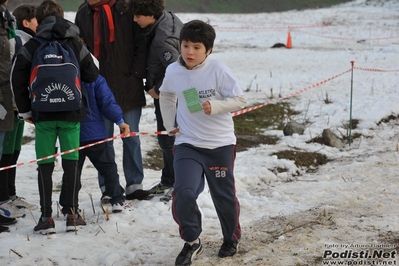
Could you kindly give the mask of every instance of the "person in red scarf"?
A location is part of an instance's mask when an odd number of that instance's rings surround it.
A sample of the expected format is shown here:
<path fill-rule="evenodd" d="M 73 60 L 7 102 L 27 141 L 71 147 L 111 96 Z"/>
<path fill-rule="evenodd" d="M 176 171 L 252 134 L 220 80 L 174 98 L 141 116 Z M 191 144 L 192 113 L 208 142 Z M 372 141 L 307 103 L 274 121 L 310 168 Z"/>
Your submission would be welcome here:
<path fill-rule="evenodd" d="M 100 73 L 106 80 L 115 96 L 117 102 L 122 108 L 125 122 L 129 125 L 132 132 L 138 132 L 142 108 L 146 103 L 143 80 L 146 76 L 146 59 L 147 59 L 145 38 L 139 25 L 133 21 L 133 16 L 128 10 L 128 3 L 124 0 L 88 0 L 79 9 L 76 15 L 75 24 L 80 28 L 80 36 L 86 44 L 90 52 L 100 61 Z M 143 170 L 140 140 L 138 136 L 123 139 L 123 166 L 126 183 L 126 200 L 136 199 L 145 201 L 153 196 L 150 192 L 143 190 L 142 181 L 144 177 Z M 111 121 L 106 121 L 109 137 L 113 136 L 114 126 Z M 99 184 L 105 198 L 106 194 L 103 178 L 99 175 Z M 108 142 L 113 153 L 113 143 Z"/>

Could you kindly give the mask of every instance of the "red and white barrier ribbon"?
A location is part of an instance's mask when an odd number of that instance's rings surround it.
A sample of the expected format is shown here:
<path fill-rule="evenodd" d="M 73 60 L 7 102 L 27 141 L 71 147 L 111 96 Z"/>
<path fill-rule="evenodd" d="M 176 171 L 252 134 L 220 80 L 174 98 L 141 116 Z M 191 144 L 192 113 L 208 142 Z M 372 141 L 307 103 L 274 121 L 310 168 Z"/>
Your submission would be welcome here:
<path fill-rule="evenodd" d="M 365 71 L 374 72 L 399 72 L 399 68 L 398 70 L 384 70 L 372 68 L 365 68 L 353 67 L 356 69 Z"/>
<path fill-rule="evenodd" d="M 234 117 L 235 116 L 240 115 L 254 110 L 267 105 L 275 103 L 284 99 L 286 99 L 300 94 L 306 91 L 314 88 L 332 80 L 351 71 L 352 71 L 352 67 L 351 69 L 345 71 L 339 74 L 329 78 L 317 83 L 305 88 L 286 95 L 282 97 L 273 99 L 269 102 L 264 103 L 256 106 L 254 106 L 237 111 L 232 113 Z"/>
<path fill-rule="evenodd" d="M 106 142 L 112 141 L 119 138 L 126 138 L 134 136 L 155 134 L 156 135 L 160 135 L 167 134 L 167 132 L 165 131 L 158 131 L 153 133 L 147 132 L 130 132 L 130 134 L 125 136 L 125 135 L 120 134 L 113 137 L 102 140 L 92 143 L 79 147 L 69 150 L 51 155 L 47 156 L 37 159 L 31 160 L 27 162 L 23 163 L 18 163 L 13 165 L 2 167 L 1 166 L 0 171 L 9 169 L 29 164 L 34 163 L 52 158 L 66 154 L 72 153 L 81 150 Z"/>

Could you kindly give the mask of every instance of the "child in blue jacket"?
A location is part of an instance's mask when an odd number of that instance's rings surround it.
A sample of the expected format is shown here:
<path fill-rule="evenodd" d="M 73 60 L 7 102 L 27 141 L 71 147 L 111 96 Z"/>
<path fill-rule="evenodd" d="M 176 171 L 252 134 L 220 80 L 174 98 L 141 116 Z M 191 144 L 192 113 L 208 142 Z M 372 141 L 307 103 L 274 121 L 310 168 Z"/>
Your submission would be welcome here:
<path fill-rule="evenodd" d="M 106 126 L 103 119 L 103 116 L 118 125 L 122 133 L 126 135 L 130 133 L 129 125 L 124 122 L 123 117 L 123 113 L 120 107 L 116 102 L 115 98 L 104 77 L 99 75 L 96 81 L 91 83 L 82 82 L 82 86 L 85 90 L 87 99 L 86 116 L 86 120 L 80 123 L 80 146 L 82 146 L 108 138 Z M 116 162 L 114 156 L 107 147 L 106 143 L 100 143 L 100 144 L 83 149 L 79 151 L 78 173 L 81 177 L 82 170 L 86 157 L 88 157 L 96 169 L 105 179 L 105 193 L 111 197 L 110 202 L 112 206 L 112 212 L 116 213 L 122 211 L 124 206 L 124 192 L 120 185 Z M 60 204 L 63 208 L 62 213 L 66 213 L 65 207 L 67 202 L 66 193 L 66 185 L 63 178 L 62 190 L 60 196 Z M 79 188 L 82 188 L 80 183 Z"/>

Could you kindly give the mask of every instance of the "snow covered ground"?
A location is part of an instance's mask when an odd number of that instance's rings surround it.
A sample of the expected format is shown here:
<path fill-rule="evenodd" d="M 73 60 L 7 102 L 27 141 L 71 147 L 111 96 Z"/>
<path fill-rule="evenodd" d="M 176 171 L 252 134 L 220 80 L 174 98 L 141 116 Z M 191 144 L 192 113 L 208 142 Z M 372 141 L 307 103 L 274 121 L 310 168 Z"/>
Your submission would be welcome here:
<path fill-rule="evenodd" d="M 185 22 L 194 19 L 208 20 L 217 28 L 217 39 L 212 57 L 220 59 L 232 69 L 244 90 L 252 82 L 251 88 L 246 94 L 248 106 L 268 102 L 272 88 L 275 96 L 295 95 L 286 100 L 297 110 L 303 112 L 295 120 L 302 121 L 306 118 L 312 122 L 303 135 L 286 136 L 280 131 L 272 130 L 264 132 L 281 138 L 277 145 L 262 145 L 237 154 L 235 171 L 238 197 L 241 205 L 242 238 L 238 254 L 231 258 L 219 259 L 216 254 L 222 242 L 221 230 L 207 187 L 198 200 L 203 213 L 203 231 L 201 238 L 205 252 L 193 261 L 193 265 L 335 265 L 396 265 L 399 240 L 399 186 L 397 181 L 399 130 L 399 120 L 381 121 L 391 115 L 399 115 L 399 1 L 381 1 L 357 0 L 333 8 L 279 13 L 241 14 L 177 14 Z M 33 228 L 41 214 L 36 209 L 10 226 L 11 232 L 0 234 L 0 265 L 172 265 L 183 244 L 178 234 L 178 228 L 171 216 L 170 203 L 164 204 L 156 197 L 149 201 L 131 201 L 132 208 L 120 214 L 111 214 L 108 222 L 99 205 L 100 194 L 96 172 L 88 162 L 82 176 L 83 187 L 80 193 L 80 206 L 84 211 L 88 225 L 76 233 L 65 233 L 65 219 L 54 212 L 57 234 L 48 236 L 33 234 Z M 354 61 L 352 115 L 360 124 L 351 132 L 363 135 L 341 150 L 306 141 L 320 135 L 325 127 L 346 135 L 344 126 L 350 118 L 351 74 L 351 61 Z M 294 149 L 322 153 L 332 160 L 312 174 L 297 168 L 293 161 L 279 159 L 271 153 L 287 149 Z M 33 204 L 39 201 L 35 164 L 26 164 L 17 168 L 17 194 Z M 155 132 L 154 109 L 145 107 L 139 129 L 144 132 Z M 144 188 L 149 188 L 159 182 L 160 172 L 145 168 Z M 23 147 L 19 162 L 27 162 L 35 158 L 34 143 L 30 142 Z M 141 136 L 143 154 L 157 146 L 155 134 Z M 289 28 L 291 32 L 292 49 L 270 49 L 274 43 L 286 43 Z M 121 140 L 117 139 L 115 144 L 122 185 L 124 180 L 121 162 Z M 62 172 L 58 166 L 53 178 L 56 185 L 60 180 Z M 275 175 L 271 170 L 277 167 L 287 168 L 288 172 Z M 24 135 L 31 136 L 33 128 L 27 125 Z M 67 18 L 74 21 L 74 13 L 66 13 Z M 59 194 L 53 192 L 54 208 Z M 93 198 L 95 213 L 92 208 L 90 194 Z M 331 104 L 324 103 L 326 98 L 331 100 Z M 149 105 L 153 101 L 147 96 Z"/>

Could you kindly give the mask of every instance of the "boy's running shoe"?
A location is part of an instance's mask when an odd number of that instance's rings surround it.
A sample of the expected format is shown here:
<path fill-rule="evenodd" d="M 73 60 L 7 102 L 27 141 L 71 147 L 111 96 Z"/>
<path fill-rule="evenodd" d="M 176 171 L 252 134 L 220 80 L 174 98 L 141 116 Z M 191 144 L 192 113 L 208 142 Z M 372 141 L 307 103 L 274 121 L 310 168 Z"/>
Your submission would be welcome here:
<path fill-rule="evenodd" d="M 192 261 L 194 258 L 202 253 L 202 247 L 200 239 L 198 244 L 196 244 L 190 245 L 190 244 L 186 242 L 182 250 L 177 257 L 175 262 L 175 266 L 187 266 L 191 265 Z"/>
<path fill-rule="evenodd" d="M 68 232 L 77 231 L 79 226 L 86 226 L 86 222 L 84 220 L 79 214 L 74 214 L 76 215 L 67 215 L 66 224 L 66 231 Z"/>
<path fill-rule="evenodd" d="M 25 198 L 19 197 L 17 196 L 16 198 L 11 201 L 11 203 L 19 209 L 24 208 L 31 210 L 34 210 L 38 208 L 38 206 L 34 204 L 31 204 L 25 201 Z"/>
<path fill-rule="evenodd" d="M 34 232 L 46 235 L 49 234 L 54 234 L 56 233 L 55 229 L 55 225 L 54 221 L 52 217 L 45 218 L 45 221 L 42 220 L 42 216 L 39 220 L 38 224 L 34 227 Z"/>
<path fill-rule="evenodd" d="M 0 205 L 0 215 L 11 218 L 16 218 L 25 216 L 25 209 L 23 208 L 20 209 L 13 205 L 11 200 Z"/>
<path fill-rule="evenodd" d="M 229 243 L 229 242 L 224 241 L 219 251 L 218 255 L 221 259 L 222 258 L 235 255 L 237 253 L 238 247 L 238 242 Z"/>
<path fill-rule="evenodd" d="M 162 182 L 160 182 L 149 190 L 147 191 L 150 192 L 152 194 L 163 194 L 165 191 L 166 190 L 172 187 L 172 186 L 162 184 Z"/>
<path fill-rule="evenodd" d="M 17 223 L 17 219 L 15 218 L 6 217 L 2 215 L 0 215 L 0 225 L 9 225 Z"/>

